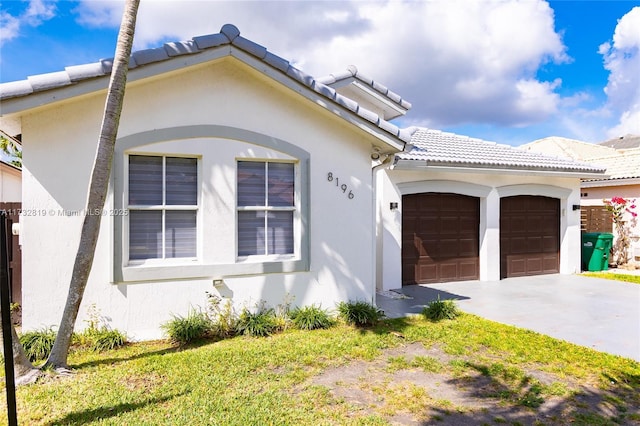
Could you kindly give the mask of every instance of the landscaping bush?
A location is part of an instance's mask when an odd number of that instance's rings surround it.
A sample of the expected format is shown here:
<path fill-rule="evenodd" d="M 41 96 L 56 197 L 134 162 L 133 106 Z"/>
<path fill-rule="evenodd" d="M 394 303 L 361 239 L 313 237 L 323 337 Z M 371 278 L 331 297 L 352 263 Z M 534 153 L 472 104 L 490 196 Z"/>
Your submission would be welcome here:
<path fill-rule="evenodd" d="M 183 317 L 178 315 L 174 315 L 173 319 L 162 325 L 162 328 L 173 342 L 183 345 L 198 339 L 206 338 L 212 330 L 212 322 L 206 314 L 206 313 L 194 310 L 191 310 L 187 316 Z"/>
<path fill-rule="evenodd" d="M 254 313 L 245 308 L 240 315 L 236 326 L 236 330 L 238 334 L 254 336 L 268 336 L 279 330 L 281 328 L 279 322 L 273 309 L 260 309 Z"/>
<path fill-rule="evenodd" d="M 45 360 L 49 355 L 54 344 L 56 336 L 56 332 L 52 328 L 27 332 L 21 335 L 19 339 L 24 349 L 26 355 L 32 363 L 33 362 L 39 360 Z"/>
<path fill-rule="evenodd" d="M 340 318 L 349 324 L 359 326 L 364 326 L 373 325 L 378 321 L 384 317 L 384 313 L 374 305 L 363 301 L 350 301 L 348 302 L 340 302 L 337 307 Z"/>
<path fill-rule="evenodd" d="M 211 334 L 220 338 L 225 338 L 230 337 L 236 334 L 236 331 L 238 318 L 234 310 L 232 302 L 230 299 L 226 299 L 223 304 L 221 297 L 207 293 L 208 299 L 208 315 L 211 322 Z"/>
<path fill-rule="evenodd" d="M 109 350 L 124 346 L 127 342 L 126 336 L 118 330 L 112 330 L 105 326 L 98 328 L 90 327 L 79 333 L 74 333 L 72 337 L 72 345 L 87 348 L 96 351 L 100 351 Z"/>
<path fill-rule="evenodd" d="M 95 330 L 92 334 L 90 338 L 91 343 L 90 346 L 94 351 L 103 351 L 110 350 L 124 346 L 127 342 L 126 336 L 118 330 L 111 330 L 104 328 L 99 330 Z"/>
<path fill-rule="evenodd" d="M 312 305 L 299 308 L 297 308 L 291 311 L 289 315 L 295 327 L 299 329 L 308 330 L 328 328 L 334 324 L 334 320 L 330 317 L 329 313 L 318 306 Z"/>
<path fill-rule="evenodd" d="M 426 319 L 433 321 L 439 321 L 444 319 L 448 319 L 452 320 L 459 316 L 461 313 L 453 300 L 440 300 L 440 296 L 438 294 L 438 299 L 429 303 L 424 309 L 423 307 L 422 313 Z"/>

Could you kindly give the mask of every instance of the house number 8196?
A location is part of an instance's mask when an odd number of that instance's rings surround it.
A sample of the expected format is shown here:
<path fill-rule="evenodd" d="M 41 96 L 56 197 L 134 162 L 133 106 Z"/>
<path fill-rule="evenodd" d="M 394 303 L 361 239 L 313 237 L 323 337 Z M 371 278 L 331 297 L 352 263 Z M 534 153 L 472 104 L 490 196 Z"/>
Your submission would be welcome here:
<path fill-rule="evenodd" d="M 343 193 L 347 194 L 348 199 L 353 199 L 355 195 L 354 194 L 348 187 L 346 184 L 340 184 L 339 177 L 335 176 L 334 176 L 332 172 L 328 172 L 327 176 L 327 180 L 330 182 L 334 182 L 335 180 L 335 184 L 338 189 L 342 190 Z M 347 192 L 348 189 L 348 194 Z"/>

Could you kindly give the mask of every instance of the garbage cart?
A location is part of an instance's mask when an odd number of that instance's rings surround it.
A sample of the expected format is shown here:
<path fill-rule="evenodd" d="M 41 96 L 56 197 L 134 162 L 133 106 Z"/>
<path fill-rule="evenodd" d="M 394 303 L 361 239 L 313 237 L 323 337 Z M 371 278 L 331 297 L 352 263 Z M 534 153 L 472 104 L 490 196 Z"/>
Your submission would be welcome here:
<path fill-rule="evenodd" d="M 582 269 L 585 271 L 601 271 L 608 270 L 608 266 L 609 254 L 612 247 L 613 239 L 613 234 L 609 233 L 582 233 Z"/>

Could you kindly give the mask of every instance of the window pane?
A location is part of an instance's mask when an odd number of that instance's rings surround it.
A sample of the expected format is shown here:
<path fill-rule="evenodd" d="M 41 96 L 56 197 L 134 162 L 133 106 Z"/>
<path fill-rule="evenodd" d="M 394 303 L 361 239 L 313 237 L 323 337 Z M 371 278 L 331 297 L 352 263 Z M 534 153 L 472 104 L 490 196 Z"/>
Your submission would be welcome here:
<path fill-rule="evenodd" d="M 167 211 L 165 214 L 165 258 L 188 257 L 196 257 L 196 211 Z"/>
<path fill-rule="evenodd" d="M 265 181 L 265 162 L 255 162 L 239 161 L 237 165 L 237 190 L 238 206 L 266 206 Z"/>
<path fill-rule="evenodd" d="M 162 204 L 162 157 L 152 156 L 137 156 L 133 155 L 129 157 L 129 205 L 158 205 Z"/>
<path fill-rule="evenodd" d="M 268 163 L 268 206 L 294 206 L 294 164 L 290 163 Z"/>
<path fill-rule="evenodd" d="M 162 211 L 139 211 L 133 210 L 129 212 L 129 258 L 133 260 L 139 259 L 162 258 Z"/>
<path fill-rule="evenodd" d="M 293 212 L 289 211 L 284 212 L 269 212 L 267 220 L 267 228 L 268 254 L 293 254 L 294 250 L 293 245 Z"/>
<path fill-rule="evenodd" d="M 197 205 L 197 159 L 193 158 L 186 158 L 166 157 L 166 205 Z"/>
<path fill-rule="evenodd" d="M 265 255 L 265 237 L 264 233 L 265 227 L 265 212 L 245 211 L 240 211 L 238 214 L 238 256 L 261 255 Z"/>

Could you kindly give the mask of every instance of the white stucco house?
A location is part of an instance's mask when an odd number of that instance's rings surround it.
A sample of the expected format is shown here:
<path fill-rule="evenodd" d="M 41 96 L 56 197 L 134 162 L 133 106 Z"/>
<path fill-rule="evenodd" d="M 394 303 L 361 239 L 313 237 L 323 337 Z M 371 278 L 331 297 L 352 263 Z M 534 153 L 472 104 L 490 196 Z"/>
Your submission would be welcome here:
<path fill-rule="evenodd" d="M 241 35 L 236 27 L 226 24 L 220 32 L 133 53 L 109 191 L 95 259 L 77 326 L 93 303 L 110 325 L 139 340 L 160 337 L 160 324 L 194 307 L 206 305 L 206 291 L 232 299 L 238 308 L 264 301 L 272 307 L 293 296 L 295 305 L 318 304 L 330 309 L 340 300 L 375 300 L 375 292 L 417 282 L 430 282 L 429 269 L 442 280 L 455 279 L 500 279 L 501 247 L 524 240 L 557 253 L 553 258 L 519 259 L 520 264 L 543 262 L 540 268 L 525 266 L 525 274 L 579 271 L 579 215 L 571 207 L 579 202 L 579 177 L 600 175 L 602 170 L 585 164 L 519 151 L 510 147 L 424 129 L 401 129 L 389 121 L 406 113 L 411 103 L 350 67 L 346 72 L 316 79 Z M 23 153 L 23 326 L 26 330 L 59 323 L 76 249 L 110 69 L 109 59 L 0 85 L 1 114 L 0 125 L 22 135 Z M 523 235 L 501 233 L 501 201 L 516 200 L 502 214 L 510 223 L 537 222 Z M 551 215 L 555 219 L 551 236 L 530 235 Z M 447 249 L 427 251 L 431 240 Z M 538 199 L 553 199 L 551 208 Z M 434 238 L 429 231 L 435 227 L 440 231 Z M 516 265 L 513 254 L 503 255 Z M 452 278 L 451 267 L 461 270 Z"/>

